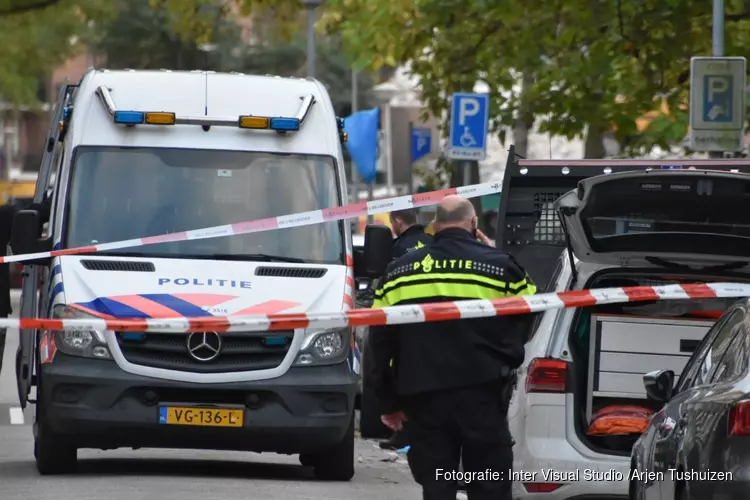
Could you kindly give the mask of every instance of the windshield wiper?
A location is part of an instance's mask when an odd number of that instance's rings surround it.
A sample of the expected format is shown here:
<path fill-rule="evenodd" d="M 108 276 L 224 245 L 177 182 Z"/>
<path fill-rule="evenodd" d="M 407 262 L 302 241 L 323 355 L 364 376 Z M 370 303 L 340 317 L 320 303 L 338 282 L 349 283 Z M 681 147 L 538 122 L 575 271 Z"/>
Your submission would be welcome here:
<path fill-rule="evenodd" d="M 149 258 L 167 258 L 172 257 L 168 254 L 151 254 L 140 252 L 131 252 L 109 251 L 102 251 L 100 252 L 95 252 L 92 256 L 111 257 L 124 257 Z"/>
<path fill-rule="evenodd" d="M 283 256 L 266 254 L 208 254 L 204 255 L 197 255 L 183 256 L 183 258 L 208 259 L 235 261 L 253 261 L 276 262 L 305 263 L 304 259 Z"/>
<path fill-rule="evenodd" d="M 127 257 L 150 258 L 195 259 L 207 260 L 212 259 L 216 260 L 237 261 L 252 261 L 275 262 L 305 263 L 304 259 L 274 255 L 266 254 L 153 254 L 134 252 L 106 252 L 98 252 L 94 255 L 105 257 Z"/>
<path fill-rule="evenodd" d="M 646 261 L 652 264 L 670 269 L 705 272 L 716 271 L 716 272 L 729 271 L 740 269 L 749 265 L 750 263 L 741 261 L 704 267 L 694 268 L 684 264 L 673 262 L 657 257 L 645 257 Z"/>

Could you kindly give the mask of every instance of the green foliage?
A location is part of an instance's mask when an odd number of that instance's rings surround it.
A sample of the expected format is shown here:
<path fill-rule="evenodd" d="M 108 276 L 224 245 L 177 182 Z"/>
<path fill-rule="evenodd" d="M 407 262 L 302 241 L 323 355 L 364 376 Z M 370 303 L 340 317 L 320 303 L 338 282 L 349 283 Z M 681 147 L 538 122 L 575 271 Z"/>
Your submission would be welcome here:
<path fill-rule="evenodd" d="M 349 50 L 361 65 L 375 69 L 384 64 L 412 63 L 414 73 L 421 78 L 424 97 L 433 114 L 439 115 L 447 109 L 446 95 L 457 90 L 471 90 L 475 81 L 483 80 L 491 87 L 493 128 L 513 124 L 517 118 L 539 117 L 542 130 L 569 137 L 581 136 L 588 125 L 598 130 L 614 129 L 621 142 L 636 135 L 636 118 L 655 109 L 664 95 L 674 115 L 656 120 L 638 139 L 628 144 L 641 152 L 685 134 L 686 128 L 678 108 L 688 102 L 689 60 L 692 55 L 709 55 L 711 39 L 711 3 L 705 0 L 606 0 L 505 0 L 465 2 L 461 0 L 328 0 L 324 24 L 328 31 L 341 33 Z M 727 1 L 726 55 L 743 55 L 750 36 L 750 11 L 744 11 L 744 0 Z M 510 91 L 522 72 L 532 79 L 523 96 Z"/>
<path fill-rule="evenodd" d="M 95 45 L 97 52 L 105 56 L 107 67 L 113 69 L 162 69 L 189 70 L 198 69 L 221 70 L 224 56 L 240 43 L 240 29 L 234 22 L 228 19 L 220 1 L 203 2 L 200 15 L 193 25 L 193 38 L 184 33 L 185 25 L 175 20 L 175 16 L 166 3 L 147 0 L 118 0 L 118 13 L 111 21 L 101 26 Z"/>
<path fill-rule="evenodd" d="M 270 74 L 284 76 L 304 77 L 306 73 L 306 46 L 302 39 L 298 38 L 286 43 L 250 46 L 241 54 L 232 70 L 252 74 Z M 351 97 L 351 67 L 336 36 L 319 39 L 316 44 L 316 78 L 326 86 L 337 114 L 342 117 L 351 114 L 352 106 Z M 374 83 L 371 76 L 361 72 L 358 76 L 358 109 L 368 109 L 376 105 L 370 91 Z"/>
<path fill-rule="evenodd" d="M 97 51 L 106 56 L 108 68 L 155 69 L 201 69 L 259 74 L 304 77 L 306 69 L 306 49 L 303 37 L 298 36 L 285 41 L 282 35 L 269 37 L 279 42 L 245 46 L 241 38 L 241 30 L 234 15 L 225 8 L 226 3 L 221 0 L 201 0 L 187 3 L 149 0 L 118 0 L 118 15 L 102 26 L 96 44 Z M 319 37 L 316 46 L 318 79 L 327 86 L 337 113 L 342 117 L 351 114 L 351 68 L 338 37 Z M 360 74 L 358 84 L 359 89 L 358 104 L 361 109 L 374 106 L 370 91 L 374 81 L 366 74 Z"/>
<path fill-rule="evenodd" d="M 53 69 L 77 53 L 90 32 L 90 22 L 107 18 L 112 12 L 107 0 L 88 0 L 47 2 L 29 0 L 12 2 L 0 0 L 0 99 L 13 105 L 34 107 L 39 105 L 37 94 L 41 81 L 46 78 Z M 45 3 L 51 3 L 49 7 L 40 7 Z"/>

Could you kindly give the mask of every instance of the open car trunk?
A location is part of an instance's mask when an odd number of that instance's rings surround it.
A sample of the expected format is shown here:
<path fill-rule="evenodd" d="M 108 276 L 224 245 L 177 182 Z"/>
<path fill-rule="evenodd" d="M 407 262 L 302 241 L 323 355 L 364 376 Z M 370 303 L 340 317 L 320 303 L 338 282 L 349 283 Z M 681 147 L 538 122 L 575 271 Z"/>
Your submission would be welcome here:
<path fill-rule="evenodd" d="M 584 288 L 700 283 L 720 281 L 750 282 L 750 227 L 746 214 L 750 212 L 750 175 L 750 160 L 594 160 L 568 161 L 516 159 L 512 147 L 503 183 L 497 233 L 497 247 L 513 255 L 526 268 L 540 289 L 545 290 L 562 252 L 568 252 L 584 262 L 603 267 Z M 648 399 L 642 381 L 643 374 L 659 369 L 673 369 L 678 378 L 694 349 L 718 317 L 735 299 L 690 299 L 685 300 L 612 305 L 578 309 L 571 330 L 567 332 L 573 363 L 575 429 L 582 442 L 598 452 L 626 456 L 650 417 L 662 404 Z M 591 427 L 598 416 L 600 425 Z"/>
<path fill-rule="evenodd" d="M 694 283 L 717 281 L 744 281 L 750 268 L 750 226 L 746 215 L 750 209 L 750 176 L 738 173 L 691 170 L 654 170 L 598 176 L 581 181 L 576 189 L 558 199 L 555 205 L 572 251 L 581 261 L 615 267 L 617 276 L 607 275 L 587 285 L 592 288 Z M 656 302 L 648 304 L 618 304 L 580 310 L 568 342 L 575 359 L 575 403 L 576 427 L 583 440 L 600 451 L 628 454 L 652 415 L 661 405 L 647 398 L 642 379 L 643 374 L 660 369 L 672 369 L 678 379 L 690 356 L 717 318 L 733 303 L 735 299 L 690 299 Z"/>
<path fill-rule="evenodd" d="M 717 318 L 737 300 L 733 298 L 697 299 L 615 304 L 578 309 L 568 337 L 568 345 L 573 358 L 572 371 L 574 402 L 575 427 L 580 440 L 596 451 L 620 455 L 629 455 L 633 445 L 647 425 L 651 415 L 659 410 L 664 403 L 648 399 L 643 382 L 643 375 L 652 371 L 664 369 L 673 369 L 677 382 L 690 357 Z M 601 272 L 585 288 L 603 288 L 627 286 L 655 286 L 723 281 L 748 282 L 750 277 L 736 274 L 709 275 L 700 273 L 647 270 L 630 270 L 621 268 L 615 271 Z"/>

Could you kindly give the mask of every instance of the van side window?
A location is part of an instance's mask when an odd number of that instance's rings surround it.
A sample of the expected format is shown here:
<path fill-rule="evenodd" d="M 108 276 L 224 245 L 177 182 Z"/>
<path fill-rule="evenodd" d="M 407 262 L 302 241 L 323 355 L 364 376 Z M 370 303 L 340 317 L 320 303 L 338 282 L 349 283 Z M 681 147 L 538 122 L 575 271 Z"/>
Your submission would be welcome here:
<path fill-rule="evenodd" d="M 693 381 L 692 386 L 698 386 L 707 384 L 710 380 L 724 354 L 729 346 L 730 342 L 736 333 L 739 326 L 744 323 L 744 311 L 741 307 L 732 312 L 726 322 L 720 327 L 711 344 L 706 355 L 697 372 Z"/>
<path fill-rule="evenodd" d="M 735 330 L 736 334 L 729 344 L 728 348 L 722 360 L 718 364 L 710 383 L 715 384 L 733 381 L 743 377 L 746 373 L 748 369 L 748 330 L 746 322 L 741 322 Z"/>
<path fill-rule="evenodd" d="M 553 293 L 557 288 L 558 282 L 563 270 L 563 260 L 562 257 L 558 260 L 550 279 L 544 289 L 542 293 Z M 527 342 L 531 340 L 535 335 L 545 313 L 537 313 L 532 323 L 529 335 L 527 338 Z"/>

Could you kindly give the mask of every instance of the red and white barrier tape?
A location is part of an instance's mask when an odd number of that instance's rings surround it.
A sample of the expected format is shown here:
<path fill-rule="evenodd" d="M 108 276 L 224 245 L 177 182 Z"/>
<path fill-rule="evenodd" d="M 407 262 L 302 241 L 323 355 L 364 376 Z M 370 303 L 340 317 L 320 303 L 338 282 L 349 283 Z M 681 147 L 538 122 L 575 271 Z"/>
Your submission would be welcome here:
<path fill-rule="evenodd" d="M 189 240 L 209 239 L 228 236 L 262 232 L 316 224 L 324 222 L 337 221 L 363 216 L 387 213 L 404 209 L 435 205 L 447 196 L 457 194 L 466 198 L 479 197 L 500 192 L 503 185 L 499 182 L 466 186 L 410 195 L 350 204 L 338 207 L 292 214 L 174 233 L 99 244 L 89 246 L 35 253 L 0 257 L 0 263 L 19 262 L 64 255 L 85 254 L 118 249 Z"/>
<path fill-rule="evenodd" d="M 750 297 L 750 284 L 726 283 L 699 284 L 593 289 L 489 300 L 470 300 L 396 306 L 377 309 L 354 309 L 332 312 L 276 314 L 270 315 L 198 318 L 134 319 L 54 319 L 14 318 L 0 319 L 0 327 L 15 328 L 77 331 L 104 330 L 176 333 L 201 331 L 236 332 L 253 332 L 296 329 L 301 328 L 330 329 L 351 326 L 371 326 L 391 324 L 404 324 L 525 314 L 555 309 L 647 301 Z"/>

